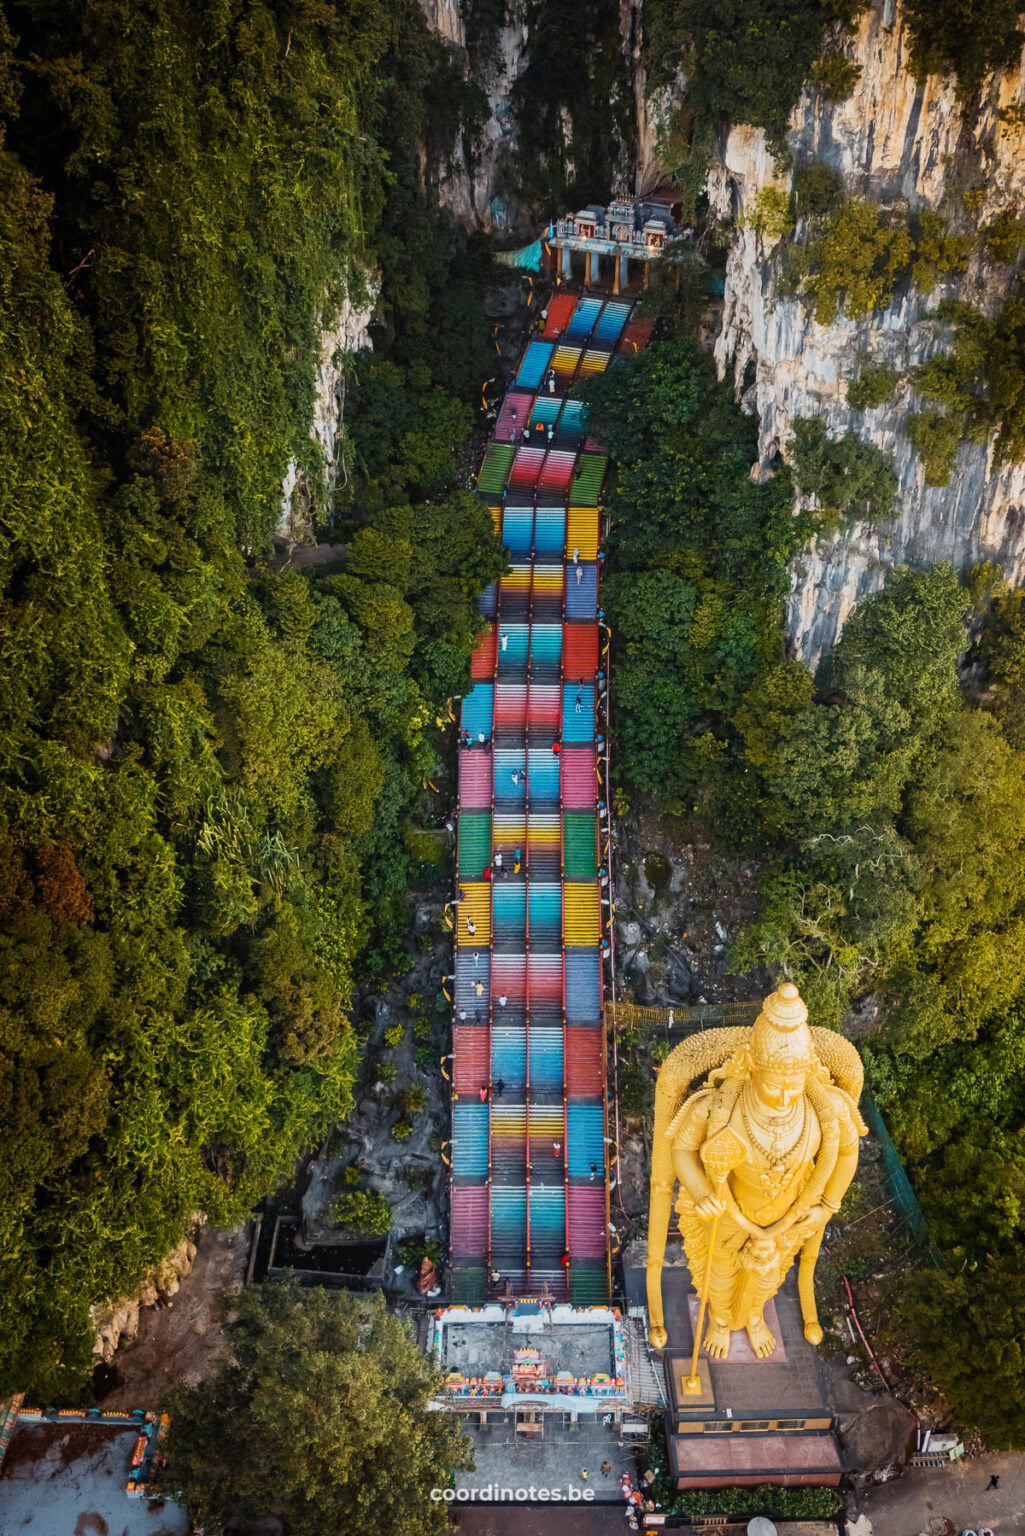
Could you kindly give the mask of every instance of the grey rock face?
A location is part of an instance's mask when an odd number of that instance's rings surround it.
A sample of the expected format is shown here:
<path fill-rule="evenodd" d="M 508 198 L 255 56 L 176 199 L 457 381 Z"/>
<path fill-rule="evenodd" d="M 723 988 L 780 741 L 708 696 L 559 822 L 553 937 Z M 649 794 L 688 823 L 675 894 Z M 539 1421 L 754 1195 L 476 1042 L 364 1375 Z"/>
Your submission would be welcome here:
<path fill-rule="evenodd" d="M 723 323 L 714 354 L 722 377 L 731 371 L 739 394 L 748 363 L 754 363 L 754 397 L 743 402 L 758 413 L 762 473 L 786 448 L 795 418 L 818 414 L 834 437 L 851 430 L 893 456 L 900 489 L 897 517 L 886 527 L 857 526 L 805 552 L 795 564 L 786 624 L 794 653 L 812 665 L 833 644 L 856 601 L 883 584 L 887 570 L 898 564 L 929 565 L 947 560 L 962 571 L 983 558 L 998 562 L 1012 582 L 1025 580 L 1025 466 L 996 462 L 990 444 L 963 444 L 948 487 L 929 487 L 905 431 L 908 412 L 922 405 L 907 386 L 875 411 L 857 412 L 847 404 L 846 391 L 859 355 L 909 371 L 943 347 L 947 337 L 928 315 L 943 297 L 958 297 L 993 315 L 1012 281 L 1010 268 L 986 266 L 977 254 L 960 280 L 943 284 L 926 297 L 914 289 L 896 293 L 890 306 L 855 323 L 841 316 L 830 326 L 819 326 L 802 303 L 778 292 L 776 253 L 765 249 L 750 229 L 740 229 L 729 252 Z M 846 50 L 863 71 L 848 101 L 832 105 L 806 90 L 792 116 L 788 145 L 795 165 L 821 158 L 842 174 L 849 194 L 912 211 L 940 206 L 950 174 L 959 185 L 985 188 L 982 208 L 959 216 L 955 227 L 968 233 L 1007 209 L 1020 208 L 1025 192 L 1025 131 L 1000 123 L 998 110 L 1023 98 L 1021 67 L 993 74 L 984 85 L 978 114 L 967 116 L 955 97 L 953 83 L 933 78 L 917 83 L 906 70 L 908 43 L 902 7 L 891 0 L 879 0 L 863 14 Z M 762 187 L 789 182 L 778 174 L 761 130 L 739 128 L 730 132 L 722 164 L 708 183 L 713 207 L 724 218 L 749 210 Z"/>

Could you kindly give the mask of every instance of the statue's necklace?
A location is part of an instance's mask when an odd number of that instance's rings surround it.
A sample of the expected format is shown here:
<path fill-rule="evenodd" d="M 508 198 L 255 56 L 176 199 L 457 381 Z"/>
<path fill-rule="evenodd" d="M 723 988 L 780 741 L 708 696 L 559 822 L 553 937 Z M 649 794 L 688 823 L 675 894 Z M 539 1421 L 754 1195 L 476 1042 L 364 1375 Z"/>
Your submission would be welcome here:
<path fill-rule="evenodd" d="M 775 1171 L 783 1171 L 785 1153 L 791 1150 L 803 1127 L 805 1105 L 803 1096 L 785 1117 L 773 1118 L 768 1126 L 752 1113 L 749 1104 L 750 1089 L 745 1089 L 741 1097 L 741 1112 L 744 1125 L 751 1142 L 768 1157 Z"/>

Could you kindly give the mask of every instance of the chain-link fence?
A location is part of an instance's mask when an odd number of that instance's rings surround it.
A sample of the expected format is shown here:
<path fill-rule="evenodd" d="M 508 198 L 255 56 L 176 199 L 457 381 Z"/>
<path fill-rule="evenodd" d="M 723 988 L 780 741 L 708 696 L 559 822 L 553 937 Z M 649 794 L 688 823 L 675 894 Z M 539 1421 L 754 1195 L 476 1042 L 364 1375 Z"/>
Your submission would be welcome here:
<path fill-rule="evenodd" d="M 611 1005 L 617 1027 L 636 1029 L 639 1033 L 661 1034 L 674 1039 L 711 1028 L 752 1024 L 760 1011 L 761 1002 L 740 1002 L 667 1008 L 646 1007 L 623 1001 Z"/>
<path fill-rule="evenodd" d="M 902 1163 L 871 1093 L 866 1089 L 862 1097 L 860 1106 L 866 1122 L 882 1148 L 886 1180 L 890 1196 L 916 1242 L 921 1245 L 928 1263 L 937 1269 L 945 1267 L 941 1255 L 929 1241 L 927 1223 Z"/>

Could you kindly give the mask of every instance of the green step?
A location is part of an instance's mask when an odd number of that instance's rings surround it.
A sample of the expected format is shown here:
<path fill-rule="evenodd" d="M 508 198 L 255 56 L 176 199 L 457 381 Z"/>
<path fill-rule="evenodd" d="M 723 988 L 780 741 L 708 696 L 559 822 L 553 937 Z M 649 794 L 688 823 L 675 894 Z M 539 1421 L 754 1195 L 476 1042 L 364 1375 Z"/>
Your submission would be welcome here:
<path fill-rule="evenodd" d="M 483 1267 L 459 1267 L 453 1266 L 450 1272 L 450 1303 L 457 1304 L 480 1305 L 485 1301 L 485 1271 Z"/>
<path fill-rule="evenodd" d="M 504 488 L 516 450 L 514 445 L 491 443 L 487 449 L 478 480 L 478 490 L 485 493 L 500 494 Z"/>
<path fill-rule="evenodd" d="M 573 1267 L 570 1271 L 570 1297 L 572 1304 L 577 1306 L 602 1304 L 608 1302 L 608 1285 L 606 1268 L 589 1267 L 585 1268 Z"/>
<path fill-rule="evenodd" d="M 487 811 L 463 811 L 459 816 L 458 879 L 463 880 L 479 880 L 491 858 L 491 814 Z"/>
<path fill-rule="evenodd" d="M 568 881 L 583 881 L 594 880 L 597 875 L 596 836 L 596 819 L 594 815 L 584 812 L 565 812 L 563 825 L 564 845 L 564 879 Z"/>
<path fill-rule="evenodd" d="M 570 495 L 570 505 L 596 506 L 603 482 L 607 460 L 605 455 L 586 453 L 580 456 L 577 471 L 572 483 Z"/>

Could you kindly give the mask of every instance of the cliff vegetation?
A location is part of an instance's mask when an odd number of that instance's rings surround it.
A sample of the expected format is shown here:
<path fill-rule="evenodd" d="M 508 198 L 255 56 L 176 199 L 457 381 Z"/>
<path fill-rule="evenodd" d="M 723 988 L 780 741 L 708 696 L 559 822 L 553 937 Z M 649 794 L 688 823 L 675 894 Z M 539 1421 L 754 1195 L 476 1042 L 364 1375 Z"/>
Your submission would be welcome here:
<path fill-rule="evenodd" d="M 436 757 L 436 718 L 465 677 L 476 622 L 474 595 L 501 567 L 487 512 L 450 487 L 488 359 L 482 322 L 462 323 L 476 278 L 431 207 L 417 157 L 472 124 L 473 97 L 415 4 L 332 5 L 95 0 L 72 8 L 42 0 L 19 8 L 0 40 L 0 240 L 2 615 L 0 619 L 0 1125 L 0 1387 L 76 1393 L 91 1362 L 90 1302 L 123 1293 L 179 1239 L 193 1210 L 230 1224 L 294 1169 L 297 1157 L 349 1108 L 358 1047 L 350 1017 L 357 983 L 381 973 L 408 922 L 409 830 Z M 340 524 L 310 432 L 321 330 L 344 303 L 364 301 L 369 272 L 381 286 L 382 360 L 408 392 L 410 419 L 375 442 L 362 404 L 363 465 L 375 489 L 346 504 Z M 349 544 L 345 570 L 319 576 L 269 562 L 288 463 L 301 466 L 313 527 Z M 426 314 L 443 290 L 453 308 L 450 344 L 429 345 Z"/>

